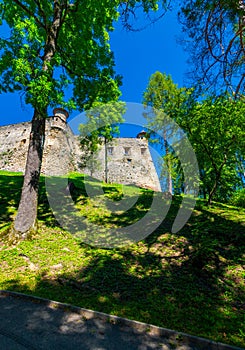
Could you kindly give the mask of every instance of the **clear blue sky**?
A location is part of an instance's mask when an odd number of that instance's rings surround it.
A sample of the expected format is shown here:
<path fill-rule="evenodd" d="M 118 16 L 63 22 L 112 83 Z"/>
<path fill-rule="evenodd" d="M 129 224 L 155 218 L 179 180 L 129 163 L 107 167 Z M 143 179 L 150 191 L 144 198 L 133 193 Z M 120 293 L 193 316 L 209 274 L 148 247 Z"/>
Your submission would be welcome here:
<path fill-rule="evenodd" d="M 150 75 L 157 71 L 164 72 L 171 75 L 175 83 L 179 83 L 179 87 L 184 85 L 184 77 L 187 70 L 187 60 L 188 56 L 180 45 L 176 43 L 176 38 L 181 36 L 181 26 L 177 20 L 176 13 L 169 12 L 159 21 L 151 25 L 147 29 L 137 32 L 131 32 L 125 31 L 120 23 L 117 24 L 116 29 L 111 35 L 111 47 L 115 54 L 117 72 L 123 75 L 122 99 L 127 102 L 134 102 L 141 103 L 143 93 L 146 88 Z"/>
<path fill-rule="evenodd" d="M 171 75 L 174 81 L 180 86 L 184 85 L 185 74 L 187 71 L 187 55 L 181 46 L 176 43 L 176 37 L 181 35 L 181 26 L 178 24 L 175 13 L 169 13 L 159 21 L 149 26 L 148 28 L 138 32 L 129 32 L 122 28 L 120 22 L 116 25 L 116 29 L 111 35 L 111 48 L 115 55 L 116 67 L 117 73 L 123 76 L 122 96 L 121 99 L 126 102 L 141 103 L 143 92 L 146 88 L 150 75 L 158 70 Z M 25 106 L 18 94 L 0 94 L 1 114 L 0 125 L 4 125 L 31 120 L 32 114 L 32 110 L 30 106 Z M 78 114 L 75 110 L 70 117 L 74 117 Z"/>

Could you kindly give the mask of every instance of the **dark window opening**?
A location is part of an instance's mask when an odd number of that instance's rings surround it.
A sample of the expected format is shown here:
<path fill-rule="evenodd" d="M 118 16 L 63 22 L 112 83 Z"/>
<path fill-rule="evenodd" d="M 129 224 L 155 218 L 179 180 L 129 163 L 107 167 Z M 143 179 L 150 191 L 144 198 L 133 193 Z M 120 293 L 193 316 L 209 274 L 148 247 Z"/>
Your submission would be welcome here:
<path fill-rule="evenodd" d="M 108 147 L 107 149 L 108 155 L 113 155 L 113 147 Z"/>
<path fill-rule="evenodd" d="M 124 147 L 124 155 L 130 155 L 130 147 Z"/>

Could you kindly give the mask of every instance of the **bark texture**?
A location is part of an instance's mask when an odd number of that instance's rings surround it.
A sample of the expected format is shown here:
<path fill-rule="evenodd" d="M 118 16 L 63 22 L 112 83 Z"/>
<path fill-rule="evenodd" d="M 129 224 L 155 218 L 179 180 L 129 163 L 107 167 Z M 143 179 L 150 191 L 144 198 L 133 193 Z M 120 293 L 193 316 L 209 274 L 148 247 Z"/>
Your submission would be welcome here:
<path fill-rule="evenodd" d="M 29 145 L 27 157 L 25 173 L 24 177 L 24 181 L 17 215 L 14 222 L 13 233 L 21 238 L 26 238 L 29 232 L 35 229 L 37 216 L 38 192 L 40 174 L 42 162 L 43 151 L 45 135 L 45 116 L 41 113 L 35 110 L 34 115 L 32 121 L 32 127 L 30 135 Z"/>
<path fill-rule="evenodd" d="M 15 242 L 26 238 L 36 231 L 37 212 L 38 202 L 38 191 L 44 144 L 45 136 L 45 123 L 49 101 L 44 101 L 43 105 L 34 107 L 34 113 L 32 121 L 32 126 L 26 164 L 24 179 L 20 201 L 16 218 L 10 232 L 10 241 Z M 57 46 L 57 42 L 60 28 L 62 24 L 62 16 L 63 6 L 58 0 L 54 0 L 53 7 L 53 19 L 51 25 L 43 28 L 46 29 L 47 39 L 44 51 L 42 70 L 45 72 L 47 77 L 51 80 L 53 76 L 53 67 L 50 63 L 56 52 Z"/>

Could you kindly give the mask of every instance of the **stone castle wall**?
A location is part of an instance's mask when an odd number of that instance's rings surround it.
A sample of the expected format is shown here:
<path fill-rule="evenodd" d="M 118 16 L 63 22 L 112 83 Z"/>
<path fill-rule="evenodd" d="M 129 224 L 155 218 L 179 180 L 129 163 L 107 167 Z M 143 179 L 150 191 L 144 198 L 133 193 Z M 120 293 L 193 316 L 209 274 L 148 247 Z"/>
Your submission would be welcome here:
<path fill-rule="evenodd" d="M 73 171 L 78 171 L 92 176 L 101 180 L 105 180 L 105 148 L 102 144 L 95 159 L 90 159 L 86 168 L 80 168 L 82 152 L 79 146 L 79 142 L 78 137 L 74 135 L 70 128 L 63 119 L 56 116 L 46 119 L 46 134 L 43 155 L 42 173 L 49 175 L 63 175 Z M 115 138 L 111 143 L 107 145 L 107 167 L 108 181 L 112 183 L 132 184 L 143 187 L 151 188 L 160 192 L 160 184 L 152 158 L 149 149 L 147 140 L 143 138 Z M 29 136 L 32 123 L 26 122 L 24 123 L 15 124 L 0 127 L 0 169 L 16 172 L 24 172 L 29 141 Z"/>
<path fill-rule="evenodd" d="M 13 171 L 18 171 L 23 172 L 23 166 L 26 160 L 26 154 L 28 147 L 29 138 L 30 130 L 30 123 L 22 123 L 14 125 L 9 125 L 0 127 L 0 169 L 3 169 Z"/>
<path fill-rule="evenodd" d="M 160 184 L 150 152 L 147 139 L 129 138 L 115 138 L 111 143 L 107 145 L 107 165 L 108 181 L 111 182 L 126 184 L 134 184 L 141 187 L 148 187 L 160 191 Z M 95 164 L 95 169 L 86 169 L 86 173 L 87 173 L 93 176 L 101 179 L 105 179 L 105 148 L 102 144 L 97 159 L 99 165 Z"/>
<path fill-rule="evenodd" d="M 52 127 L 52 119 L 46 119 L 46 132 L 45 145 L 43 155 L 42 173 L 50 175 L 62 175 L 70 171 L 74 171 L 75 169 L 73 162 L 73 135 L 68 126 L 63 130 L 59 128 Z M 0 169 L 16 172 L 24 172 L 29 141 L 29 137 L 31 128 L 31 123 L 27 122 L 18 124 L 4 126 L 0 127 Z"/>

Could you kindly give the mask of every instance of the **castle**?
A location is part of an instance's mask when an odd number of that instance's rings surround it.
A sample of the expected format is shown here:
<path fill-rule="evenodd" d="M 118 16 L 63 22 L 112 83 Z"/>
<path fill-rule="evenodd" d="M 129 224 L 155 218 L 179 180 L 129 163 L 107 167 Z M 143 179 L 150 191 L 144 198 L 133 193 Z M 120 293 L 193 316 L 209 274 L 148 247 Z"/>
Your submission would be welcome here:
<path fill-rule="evenodd" d="M 76 171 L 90 175 L 100 180 L 105 180 L 106 175 L 109 183 L 131 184 L 142 187 L 152 189 L 156 191 L 161 191 L 160 183 L 152 158 L 149 148 L 148 141 L 145 137 L 145 132 L 143 131 L 134 138 L 115 138 L 105 146 L 101 145 L 96 159 L 90 159 L 85 167 L 81 168 L 81 160 L 83 156 L 78 137 L 72 131 L 67 122 L 68 112 L 61 108 L 55 108 L 52 116 L 46 119 L 45 143 L 43 153 L 43 160 L 41 172 L 47 175 L 64 175 L 72 171 Z M 16 172 L 24 172 L 28 147 L 31 124 L 30 122 L 23 122 L 23 123 L 8 125 L 0 127 L 0 169 Z M 107 159 L 107 172 L 105 172 L 105 159 Z M 107 157 L 104 156 L 106 151 Z"/>

